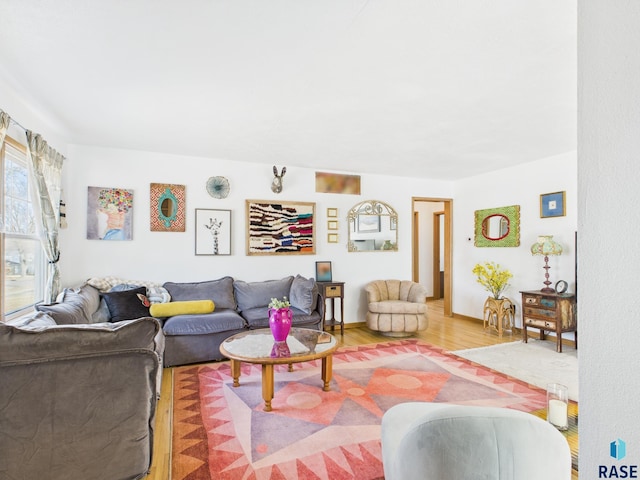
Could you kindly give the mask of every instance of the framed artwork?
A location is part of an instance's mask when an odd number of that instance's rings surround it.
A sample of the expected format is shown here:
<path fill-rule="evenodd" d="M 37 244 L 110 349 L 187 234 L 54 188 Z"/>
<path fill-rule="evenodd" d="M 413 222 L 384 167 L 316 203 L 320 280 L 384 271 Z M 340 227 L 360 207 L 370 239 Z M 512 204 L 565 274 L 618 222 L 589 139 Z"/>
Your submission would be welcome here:
<path fill-rule="evenodd" d="M 115 241 L 132 240 L 133 190 L 121 188 L 95 187 L 89 186 L 87 200 L 87 240 L 110 240 Z"/>
<path fill-rule="evenodd" d="M 321 172 L 315 172 L 316 192 L 323 193 L 353 194 L 360 195 L 360 175 L 349 175 Z"/>
<path fill-rule="evenodd" d="M 381 221 L 380 219 L 380 215 L 375 215 L 361 214 L 357 216 L 357 223 L 356 227 L 358 232 L 380 232 L 380 225 Z"/>
<path fill-rule="evenodd" d="M 327 239 L 328 243 L 338 243 L 338 234 L 336 233 L 329 233 Z"/>
<path fill-rule="evenodd" d="M 205 209 L 195 209 L 195 255 L 231 255 L 231 210 Z"/>
<path fill-rule="evenodd" d="M 330 230 L 338 230 L 338 221 L 336 220 L 331 220 L 327 222 L 328 228 Z"/>
<path fill-rule="evenodd" d="M 315 254 L 315 202 L 283 202 L 267 200 L 246 200 L 246 249 L 247 255 Z"/>
<path fill-rule="evenodd" d="M 332 282 L 332 267 L 330 261 L 316 261 L 316 281 L 321 282 Z"/>
<path fill-rule="evenodd" d="M 560 192 L 550 193 L 540 195 L 540 218 L 558 217 L 566 215 L 565 198 L 565 190 Z"/>
<path fill-rule="evenodd" d="M 181 185 L 150 183 L 150 231 L 185 232 L 185 186 Z"/>
<path fill-rule="evenodd" d="M 332 218 L 334 218 L 338 216 L 338 209 L 336 208 L 327 208 L 327 217 Z"/>

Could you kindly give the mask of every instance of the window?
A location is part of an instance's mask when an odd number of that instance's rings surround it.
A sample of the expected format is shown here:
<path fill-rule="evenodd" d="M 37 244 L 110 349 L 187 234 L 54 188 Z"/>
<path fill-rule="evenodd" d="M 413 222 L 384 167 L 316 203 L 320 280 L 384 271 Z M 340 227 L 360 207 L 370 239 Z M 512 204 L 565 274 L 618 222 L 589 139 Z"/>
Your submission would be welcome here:
<path fill-rule="evenodd" d="M 25 147 L 7 136 L 0 152 L 0 164 L 3 180 L 0 190 L 0 213 L 4 228 L 0 244 L 3 260 L 3 268 L 0 273 L 2 289 L 0 293 L 2 300 L 2 313 L 6 317 L 28 308 L 43 299 L 44 293 L 45 265 L 45 256 L 36 232 L 34 215 L 32 206 L 28 170 Z"/>

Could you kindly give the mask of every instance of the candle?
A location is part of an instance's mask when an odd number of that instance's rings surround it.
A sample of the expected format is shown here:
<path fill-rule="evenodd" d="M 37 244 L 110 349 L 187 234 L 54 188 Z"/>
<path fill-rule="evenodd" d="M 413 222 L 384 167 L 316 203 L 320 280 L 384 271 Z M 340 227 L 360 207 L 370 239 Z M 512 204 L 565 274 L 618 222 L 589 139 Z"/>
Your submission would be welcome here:
<path fill-rule="evenodd" d="M 561 429 L 566 429 L 568 426 L 568 408 L 567 403 L 561 400 L 555 399 L 550 399 L 548 403 L 548 421 L 555 426 Z"/>

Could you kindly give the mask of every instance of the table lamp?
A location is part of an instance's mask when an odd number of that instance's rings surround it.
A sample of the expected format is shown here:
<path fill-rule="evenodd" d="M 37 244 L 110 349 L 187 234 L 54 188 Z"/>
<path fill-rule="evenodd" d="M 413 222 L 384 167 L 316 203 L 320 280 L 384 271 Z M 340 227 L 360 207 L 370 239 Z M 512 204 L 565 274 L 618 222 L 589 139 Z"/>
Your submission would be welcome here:
<path fill-rule="evenodd" d="M 544 255 L 545 264 L 543 268 L 545 269 L 545 281 L 543 282 L 546 286 L 539 291 L 545 293 L 555 293 L 554 289 L 550 287 L 551 283 L 553 282 L 549 281 L 549 274 L 548 255 L 558 255 L 562 254 L 562 246 L 554 241 L 552 235 L 539 235 L 536 243 L 531 246 L 531 251 L 532 255 Z"/>

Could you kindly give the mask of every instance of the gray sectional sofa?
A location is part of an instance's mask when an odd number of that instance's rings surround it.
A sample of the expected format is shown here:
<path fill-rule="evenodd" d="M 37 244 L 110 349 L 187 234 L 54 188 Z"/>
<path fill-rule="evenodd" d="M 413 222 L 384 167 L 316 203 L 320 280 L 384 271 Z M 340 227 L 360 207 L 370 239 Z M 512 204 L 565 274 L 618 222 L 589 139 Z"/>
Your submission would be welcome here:
<path fill-rule="evenodd" d="M 280 279 L 255 282 L 246 282 L 227 276 L 213 280 L 198 282 L 167 282 L 163 285 L 173 302 L 197 300 L 212 300 L 216 308 L 211 313 L 185 314 L 157 318 L 162 328 L 157 341 L 165 367 L 225 359 L 219 352 L 219 345 L 231 335 L 250 329 L 268 328 L 268 305 L 272 298 L 286 297 L 290 300 L 293 317 L 293 326 L 307 328 L 321 329 L 324 312 L 324 303 L 314 280 L 297 275 Z M 107 292 L 100 292 L 88 283 L 79 288 L 64 290 L 57 303 L 49 305 L 36 305 L 37 310 L 48 315 L 58 324 L 88 324 L 121 321 L 151 316 L 148 306 L 143 305 L 139 297 L 147 293 L 147 287 L 131 284 L 116 285 Z"/>
<path fill-rule="evenodd" d="M 0 325 L 0 459 L 0 478 L 66 480 L 70 479 L 119 480 L 143 478 L 151 464 L 154 420 L 163 367 L 222 359 L 218 346 L 228 336 L 251 329 L 268 327 L 268 304 L 273 297 L 291 299 L 294 326 L 321 329 L 324 312 L 324 304 L 313 279 L 306 279 L 298 275 L 277 280 L 249 283 L 228 277 L 197 283 L 164 283 L 173 301 L 212 300 L 216 306 L 212 313 L 175 315 L 167 318 L 152 318 L 146 303 L 148 290 L 145 286 L 120 285 L 103 292 L 88 284 L 63 290 L 56 304 L 39 305 L 34 313 Z"/>
<path fill-rule="evenodd" d="M 268 328 L 268 305 L 272 298 L 286 297 L 291 301 L 293 317 L 292 325 L 296 327 L 321 329 L 324 312 L 324 304 L 314 280 L 298 276 L 289 276 L 282 279 L 256 282 L 251 283 L 226 277 L 215 280 L 193 283 L 178 283 L 168 282 L 163 285 L 171 296 L 172 301 L 204 300 L 211 299 L 215 305 L 215 310 L 209 314 L 178 315 L 163 319 L 163 328 L 165 339 L 164 366 L 171 366 L 224 359 L 219 350 L 220 344 L 231 335 L 250 329 Z"/>

